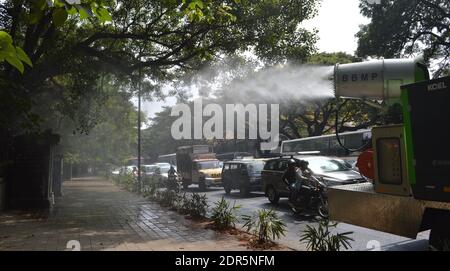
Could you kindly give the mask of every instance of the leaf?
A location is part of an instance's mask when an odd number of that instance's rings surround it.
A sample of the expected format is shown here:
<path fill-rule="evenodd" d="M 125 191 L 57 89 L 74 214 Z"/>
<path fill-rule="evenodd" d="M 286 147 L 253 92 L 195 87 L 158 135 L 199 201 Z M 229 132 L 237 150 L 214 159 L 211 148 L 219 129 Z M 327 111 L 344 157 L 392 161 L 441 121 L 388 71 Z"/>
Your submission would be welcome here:
<path fill-rule="evenodd" d="M 98 14 L 100 19 L 104 21 L 112 21 L 112 18 L 110 14 L 107 9 L 103 8 L 98 8 L 97 11 Z"/>
<path fill-rule="evenodd" d="M 191 2 L 188 6 L 189 9 L 194 10 L 196 7 L 196 2 L 192 1 L 194 2 Z"/>
<path fill-rule="evenodd" d="M 17 57 L 22 61 L 29 65 L 30 67 L 34 67 L 33 66 L 31 59 L 28 56 L 23 50 L 23 49 L 18 46 L 14 47 L 16 48 Z"/>
<path fill-rule="evenodd" d="M 195 1 L 197 6 L 201 9 L 203 9 L 204 5 L 203 6 L 203 1 L 199 0 L 197 0 Z"/>
<path fill-rule="evenodd" d="M 0 31 L 0 46 L 4 47 L 3 46 L 3 43 L 8 44 L 12 44 L 12 38 L 8 33 L 4 31 Z"/>
<path fill-rule="evenodd" d="M 89 17 L 90 17 L 90 12 L 88 12 L 88 10 L 84 7 L 80 5 L 76 5 L 76 6 L 78 9 L 80 16 L 81 19 L 85 19 Z"/>
<path fill-rule="evenodd" d="M 55 9 L 52 14 L 52 18 L 53 22 L 57 27 L 62 26 L 67 19 L 68 15 L 67 11 L 63 8 L 57 8 L 59 9 Z"/>
<path fill-rule="evenodd" d="M 17 57 L 15 48 L 12 44 L 8 43 L 2 46 L 2 53 L 6 54 L 4 55 L 6 56 L 13 57 Z"/>
<path fill-rule="evenodd" d="M 67 13 L 70 15 L 74 15 L 78 13 L 77 9 L 75 7 L 71 6 L 71 7 L 67 9 Z"/>
<path fill-rule="evenodd" d="M 16 57 L 6 56 L 5 58 L 7 62 L 13 66 L 17 69 L 23 74 L 24 70 L 24 67 L 21 61 Z"/>

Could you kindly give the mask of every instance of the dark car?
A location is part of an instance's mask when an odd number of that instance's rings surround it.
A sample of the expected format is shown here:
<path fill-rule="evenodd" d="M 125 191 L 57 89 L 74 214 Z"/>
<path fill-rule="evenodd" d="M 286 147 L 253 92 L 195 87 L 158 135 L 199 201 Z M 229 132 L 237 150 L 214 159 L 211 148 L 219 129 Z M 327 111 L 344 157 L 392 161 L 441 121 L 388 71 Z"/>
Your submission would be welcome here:
<path fill-rule="evenodd" d="M 230 161 L 244 157 L 250 157 L 254 156 L 250 153 L 246 152 L 230 152 L 226 153 L 216 154 L 216 158 L 221 161 Z"/>
<path fill-rule="evenodd" d="M 239 189 L 242 196 L 248 195 L 250 191 L 261 191 L 261 172 L 264 166 L 264 161 L 260 160 L 241 160 L 237 161 L 232 161 L 224 162 L 222 172 L 222 184 L 227 195 L 234 189 Z"/>
<path fill-rule="evenodd" d="M 360 173 L 352 169 L 345 161 L 338 158 L 319 156 L 296 156 L 294 160 L 305 160 L 309 163 L 309 167 L 316 176 L 320 177 L 330 186 L 359 183 L 367 180 L 359 174 Z M 267 161 L 262 173 L 262 188 L 271 203 L 277 204 L 281 196 L 282 197 L 289 197 L 290 192 L 286 184 L 282 179 L 282 177 L 288 166 L 288 162 L 292 157 L 280 157 L 278 158 Z"/>

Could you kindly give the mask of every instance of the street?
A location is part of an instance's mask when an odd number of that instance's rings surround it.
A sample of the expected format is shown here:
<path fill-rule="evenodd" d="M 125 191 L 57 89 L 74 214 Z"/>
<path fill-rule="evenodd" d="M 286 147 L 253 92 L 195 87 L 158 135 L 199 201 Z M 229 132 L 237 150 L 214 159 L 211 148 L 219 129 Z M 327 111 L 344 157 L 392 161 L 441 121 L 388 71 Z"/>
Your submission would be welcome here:
<path fill-rule="evenodd" d="M 281 198 L 278 205 L 272 205 L 262 192 L 251 192 L 249 196 L 245 197 L 241 197 L 238 190 L 232 191 L 230 195 L 226 195 L 222 187 L 211 187 L 205 192 L 201 192 L 196 185 L 192 185 L 188 188 L 188 192 L 194 193 L 206 194 L 208 199 L 209 205 L 212 208 L 216 202 L 223 197 L 230 202 L 240 206 L 239 215 L 245 214 L 249 215 L 260 209 L 267 209 L 274 208 L 287 227 L 287 232 L 285 236 L 278 241 L 280 243 L 296 250 L 306 250 L 306 245 L 299 242 L 302 230 L 305 230 L 307 225 L 318 226 L 317 219 L 313 218 L 302 217 L 294 214 L 289 208 L 286 198 Z M 354 232 L 351 236 L 354 240 L 351 244 L 353 246 L 348 250 L 375 250 L 379 242 L 380 250 L 428 250 L 428 244 L 427 240 L 428 236 L 428 232 L 420 233 L 417 240 L 407 238 L 352 225 L 344 223 L 338 223 L 336 230 L 338 232 Z M 242 227 L 242 223 L 238 225 Z"/>

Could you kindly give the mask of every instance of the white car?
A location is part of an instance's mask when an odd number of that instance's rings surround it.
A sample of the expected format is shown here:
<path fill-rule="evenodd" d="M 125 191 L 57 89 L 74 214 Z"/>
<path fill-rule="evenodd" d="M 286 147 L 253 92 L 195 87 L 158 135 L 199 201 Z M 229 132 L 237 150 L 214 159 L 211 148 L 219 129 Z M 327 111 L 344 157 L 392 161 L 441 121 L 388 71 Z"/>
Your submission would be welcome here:
<path fill-rule="evenodd" d="M 155 174 L 155 172 L 158 168 L 158 166 L 154 164 L 150 164 L 152 165 L 144 165 L 143 164 L 142 169 L 145 173 L 145 175 L 150 176 Z"/>
<path fill-rule="evenodd" d="M 116 168 L 111 171 L 111 174 L 114 176 L 118 176 L 120 174 L 121 168 L 119 167 L 120 168 Z"/>

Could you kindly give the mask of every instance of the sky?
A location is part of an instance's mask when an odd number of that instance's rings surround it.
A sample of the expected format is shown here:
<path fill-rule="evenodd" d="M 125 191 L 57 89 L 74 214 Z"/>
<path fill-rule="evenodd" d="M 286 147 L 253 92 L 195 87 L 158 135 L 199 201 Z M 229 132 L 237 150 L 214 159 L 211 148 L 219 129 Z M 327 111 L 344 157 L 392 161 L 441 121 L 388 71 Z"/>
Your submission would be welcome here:
<path fill-rule="evenodd" d="M 312 19 L 303 23 L 303 27 L 311 30 L 315 27 L 319 32 L 319 39 L 317 46 L 320 52 L 345 52 L 353 55 L 357 47 L 357 40 L 354 35 L 359 31 L 359 25 L 369 23 L 369 19 L 360 14 L 359 7 L 359 0 L 322 0 L 322 3 L 318 11 L 318 15 Z M 161 111 L 163 105 L 174 105 L 176 101 L 174 98 L 169 98 L 164 101 L 153 102 L 145 101 L 142 102 L 142 109 L 149 118 L 154 117 L 155 113 Z"/>

